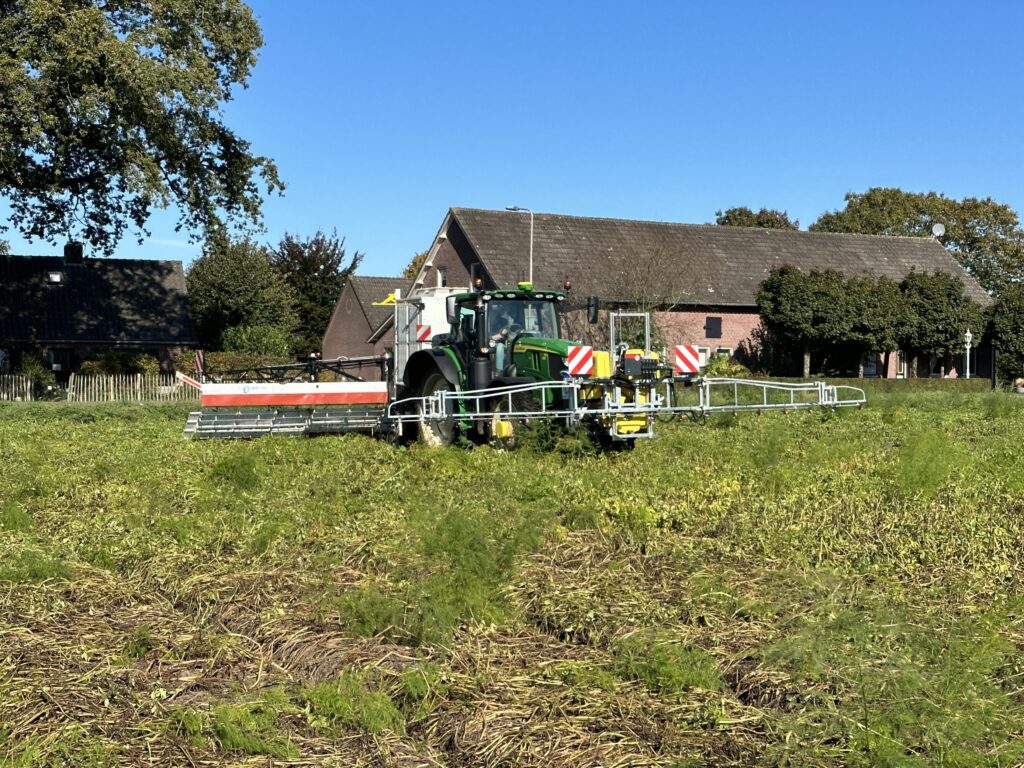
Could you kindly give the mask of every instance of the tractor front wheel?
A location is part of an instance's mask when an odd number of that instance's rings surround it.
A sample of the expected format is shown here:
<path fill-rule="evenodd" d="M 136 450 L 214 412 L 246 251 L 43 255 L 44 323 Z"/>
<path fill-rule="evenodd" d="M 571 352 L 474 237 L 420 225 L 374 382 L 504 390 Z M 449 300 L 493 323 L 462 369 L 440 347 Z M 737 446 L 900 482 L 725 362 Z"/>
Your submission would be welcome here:
<path fill-rule="evenodd" d="M 443 447 L 451 445 L 455 440 L 456 426 L 454 415 L 439 419 L 429 418 L 426 414 L 426 403 L 421 403 L 417 406 L 419 412 L 418 435 L 421 442 L 432 447 Z M 427 375 L 419 389 L 419 397 L 430 397 L 439 392 L 453 391 L 453 387 L 440 371 L 433 371 Z"/>

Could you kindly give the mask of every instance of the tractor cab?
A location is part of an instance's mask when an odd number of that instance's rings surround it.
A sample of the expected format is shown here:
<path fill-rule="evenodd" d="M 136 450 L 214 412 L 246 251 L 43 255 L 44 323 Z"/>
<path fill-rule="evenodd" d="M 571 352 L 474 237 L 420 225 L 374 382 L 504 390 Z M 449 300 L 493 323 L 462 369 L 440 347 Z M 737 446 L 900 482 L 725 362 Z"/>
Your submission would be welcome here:
<path fill-rule="evenodd" d="M 474 386 L 488 386 L 492 380 L 525 377 L 540 380 L 547 379 L 549 374 L 548 356 L 554 354 L 559 359 L 565 355 L 565 342 L 561 340 L 557 304 L 565 299 L 564 294 L 556 291 L 535 291 L 529 283 L 520 283 L 515 290 L 488 290 L 454 295 L 448 299 L 451 303 L 449 317 L 456 348 L 465 370 L 473 371 Z"/>

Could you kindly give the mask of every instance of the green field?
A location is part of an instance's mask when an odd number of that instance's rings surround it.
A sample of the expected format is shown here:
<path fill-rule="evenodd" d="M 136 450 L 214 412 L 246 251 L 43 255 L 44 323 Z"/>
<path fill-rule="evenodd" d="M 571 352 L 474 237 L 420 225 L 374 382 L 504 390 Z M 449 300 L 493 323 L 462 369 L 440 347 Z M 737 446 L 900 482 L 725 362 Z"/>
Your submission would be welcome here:
<path fill-rule="evenodd" d="M 596 455 L 576 438 L 536 434 L 522 450 L 401 448 L 363 437 L 183 442 L 183 410 L 0 405 L 0 766 L 99 766 L 133 765 L 620 766 L 664 765 L 1011 766 L 1024 762 L 1024 399 L 998 393 L 877 394 L 865 411 L 729 416 L 661 426 L 662 438 L 622 453 Z"/>

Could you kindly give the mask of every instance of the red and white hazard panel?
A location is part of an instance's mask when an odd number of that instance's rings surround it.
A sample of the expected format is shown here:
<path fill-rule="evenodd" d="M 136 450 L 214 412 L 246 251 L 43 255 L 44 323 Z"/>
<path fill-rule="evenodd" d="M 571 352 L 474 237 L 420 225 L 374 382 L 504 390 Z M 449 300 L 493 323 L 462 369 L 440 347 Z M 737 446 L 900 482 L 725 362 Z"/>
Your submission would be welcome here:
<path fill-rule="evenodd" d="M 591 346 L 571 346 L 568 348 L 567 367 L 567 371 L 570 376 L 588 376 L 592 374 L 594 365 L 593 350 Z"/>
<path fill-rule="evenodd" d="M 385 404 L 388 399 L 387 382 L 313 382 L 279 383 L 239 382 L 235 383 L 203 383 L 201 390 L 201 405 L 205 407 L 286 406 L 312 406 L 378 404 Z"/>
<path fill-rule="evenodd" d="M 699 373 L 701 365 L 700 354 L 696 347 L 688 344 L 675 346 L 674 363 L 674 370 L 677 375 L 684 374 L 694 374 Z"/>
<path fill-rule="evenodd" d="M 431 325 L 417 324 L 416 327 L 416 338 L 417 342 L 429 342 L 431 338 Z"/>

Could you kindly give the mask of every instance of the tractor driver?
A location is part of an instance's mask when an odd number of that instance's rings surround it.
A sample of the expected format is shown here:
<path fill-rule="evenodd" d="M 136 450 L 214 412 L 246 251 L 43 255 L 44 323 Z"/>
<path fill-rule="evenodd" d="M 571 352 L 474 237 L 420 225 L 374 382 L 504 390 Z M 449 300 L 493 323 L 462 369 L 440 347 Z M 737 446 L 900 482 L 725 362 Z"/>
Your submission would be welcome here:
<path fill-rule="evenodd" d="M 497 306 L 493 306 L 488 318 L 488 333 L 495 350 L 495 367 L 498 372 L 504 371 L 506 361 L 506 351 L 507 341 L 514 337 L 524 329 L 523 308 L 512 302 L 503 302 Z"/>

